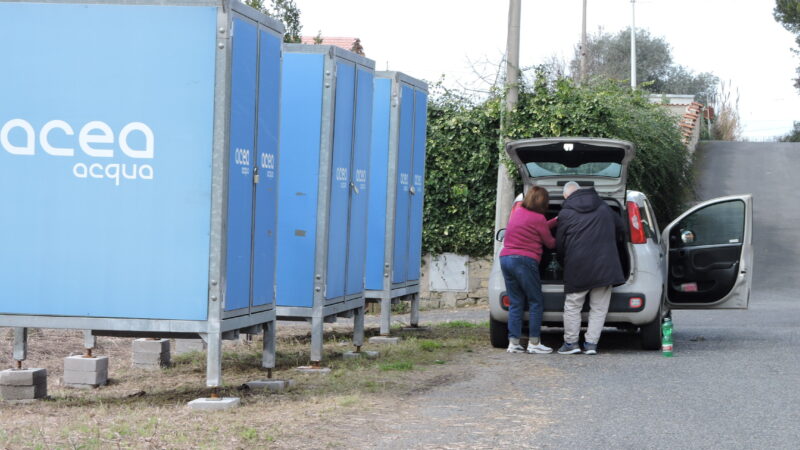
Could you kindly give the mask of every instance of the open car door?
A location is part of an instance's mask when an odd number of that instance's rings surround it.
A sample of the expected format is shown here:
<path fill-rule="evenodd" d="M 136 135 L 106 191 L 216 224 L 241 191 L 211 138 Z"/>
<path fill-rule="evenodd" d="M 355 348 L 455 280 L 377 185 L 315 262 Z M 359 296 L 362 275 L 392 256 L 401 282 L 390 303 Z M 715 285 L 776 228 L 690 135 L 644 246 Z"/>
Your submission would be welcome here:
<path fill-rule="evenodd" d="M 663 241 L 667 247 L 666 283 L 667 301 L 672 309 L 747 309 L 749 301 L 752 275 L 752 196 L 748 195 L 716 198 L 696 205 L 667 226 L 663 232 Z"/>

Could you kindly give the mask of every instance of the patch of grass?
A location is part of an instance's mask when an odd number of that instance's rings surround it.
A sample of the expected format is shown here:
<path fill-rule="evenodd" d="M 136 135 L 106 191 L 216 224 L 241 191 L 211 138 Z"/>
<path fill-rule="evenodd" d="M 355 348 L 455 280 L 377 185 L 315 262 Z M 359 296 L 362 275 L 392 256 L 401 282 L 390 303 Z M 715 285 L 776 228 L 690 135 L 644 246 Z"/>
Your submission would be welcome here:
<path fill-rule="evenodd" d="M 439 325 L 442 327 L 447 328 L 478 328 L 482 326 L 482 324 L 470 322 L 462 320 L 454 320 L 456 321 L 445 322 Z"/>
<path fill-rule="evenodd" d="M 380 364 L 380 369 L 384 371 L 408 371 L 413 370 L 413 363 L 409 361 L 398 361 L 396 362 Z"/>
<path fill-rule="evenodd" d="M 131 428 L 129 424 L 122 422 L 124 423 L 115 424 L 112 426 L 110 431 L 114 434 L 124 437 L 128 436 L 132 434 Z"/>
<path fill-rule="evenodd" d="M 402 301 L 392 305 L 391 308 L 393 314 L 405 314 L 410 312 L 410 302 Z"/>
<path fill-rule="evenodd" d="M 218 392 L 220 396 L 242 398 L 242 407 L 234 412 L 220 412 L 212 416 L 191 411 L 185 405 L 193 399 L 210 396 L 205 384 L 206 358 L 204 351 L 174 356 L 172 368 L 149 372 L 129 367 L 130 341 L 124 338 L 101 338 L 99 343 L 113 363 L 113 383 L 101 389 L 83 391 L 51 386 L 52 399 L 20 408 L 0 404 L 0 448 L 227 448 L 300 447 L 323 434 L 336 442 L 340 437 L 326 432 L 342 428 L 341 417 L 363 411 L 395 395 L 417 395 L 435 387 L 459 380 L 464 372 L 454 361 L 470 350 L 488 347 L 488 325 L 456 321 L 413 331 L 393 330 L 392 335 L 402 338 L 398 344 L 382 346 L 366 342 L 362 350 L 379 350 L 380 358 L 342 359 L 341 354 L 352 349 L 352 331 L 346 327 L 325 328 L 323 364 L 333 370 L 328 376 L 298 374 L 294 367 L 309 364 L 310 338 L 307 327 L 278 332 L 275 379 L 293 379 L 295 386 L 281 393 L 240 388 L 245 382 L 267 378 L 261 366 L 262 339 L 223 342 L 223 386 Z M 49 359 L 30 362 L 58 374 L 62 370 L 64 351 L 83 351 L 83 334 L 75 331 L 45 330 L 42 338 L 30 340 L 37 356 L 52 348 L 52 342 L 67 342 L 56 352 L 46 353 Z M 13 337 L 0 330 L 0 348 L 10 349 Z M 377 335 L 377 329 L 367 329 L 366 336 Z"/>
<path fill-rule="evenodd" d="M 195 351 L 192 351 L 180 354 L 171 357 L 172 366 L 189 365 L 196 365 L 205 364 L 206 356 L 205 352 Z"/>
<path fill-rule="evenodd" d="M 339 405 L 343 407 L 350 407 L 355 405 L 359 403 L 360 398 L 358 396 L 352 395 L 353 396 L 348 396 L 344 397 L 339 401 Z"/>
<path fill-rule="evenodd" d="M 432 340 L 420 340 L 419 343 L 419 348 L 424 351 L 431 352 L 442 348 L 442 343 Z"/>
<path fill-rule="evenodd" d="M 254 441 L 259 439 L 259 435 L 258 431 L 254 428 L 250 427 L 242 427 L 239 432 L 239 436 L 243 439 L 247 441 Z"/>

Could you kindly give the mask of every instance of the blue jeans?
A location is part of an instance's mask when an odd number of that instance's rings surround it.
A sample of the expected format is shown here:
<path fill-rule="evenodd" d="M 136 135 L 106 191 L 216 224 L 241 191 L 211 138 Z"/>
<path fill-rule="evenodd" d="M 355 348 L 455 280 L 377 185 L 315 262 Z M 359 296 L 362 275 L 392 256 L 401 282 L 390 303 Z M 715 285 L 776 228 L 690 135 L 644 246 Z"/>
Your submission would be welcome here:
<path fill-rule="evenodd" d="M 518 255 L 500 256 L 500 264 L 506 287 L 506 292 L 510 300 L 508 323 L 508 338 L 519 339 L 522 332 L 522 326 L 525 304 L 529 304 L 529 337 L 539 338 L 543 312 L 543 296 L 541 286 L 538 261 L 529 257 Z"/>

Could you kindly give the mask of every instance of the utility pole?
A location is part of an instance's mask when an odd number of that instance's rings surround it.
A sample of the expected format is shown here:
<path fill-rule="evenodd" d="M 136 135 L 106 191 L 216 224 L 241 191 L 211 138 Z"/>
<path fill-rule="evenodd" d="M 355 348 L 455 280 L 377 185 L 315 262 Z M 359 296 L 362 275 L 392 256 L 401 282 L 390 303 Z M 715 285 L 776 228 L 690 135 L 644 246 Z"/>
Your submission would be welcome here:
<path fill-rule="evenodd" d="M 636 81 L 636 52 L 635 37 L 636 33 L 635 20 L 635 0 L 631 0 L 632 8 L 632 14 L 631 37 L 631 88 L 635 89 L 637 84 Z"/>
<path fill-rule="evenodd" d="M 507 113 L 513 110 L 517 104 L 519 93 L 519 58 L 520 34 L 521 0 L 509 0 L 508 34 L 507 39 L 506 87 L 506 101 L 505 108 Z M 495 216 L 495 234 L 507 225 L 514 197 L 514 186 L 504 162 L 505 151 L 504 146 L 500 150 L 498 162 L 497 190 Z M 501 245 L 498 241 L 494 240 L 494 252 L 498 251 Z M 505 141 L 505 128 L 501 132 Z"/>
<path fill-rule="evenodd" d="M 588 76 L 587 75 L 588 58 L 587 45 L 586 24 L 587 14 L 587 0 L 583 0 L 582 28 L 581 41 L 581 62 L 580 83 L 583 84 L 587 81 Z"/>

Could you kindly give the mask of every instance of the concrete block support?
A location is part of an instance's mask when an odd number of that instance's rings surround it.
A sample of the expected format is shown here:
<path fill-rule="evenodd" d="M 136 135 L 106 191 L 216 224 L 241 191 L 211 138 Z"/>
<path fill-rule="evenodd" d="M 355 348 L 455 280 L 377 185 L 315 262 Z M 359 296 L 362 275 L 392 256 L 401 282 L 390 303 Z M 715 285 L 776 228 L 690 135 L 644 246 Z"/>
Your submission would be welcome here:
<path fill-rule="evenodd" d="M 64 359 L 64 375 L 63 377 L 64 385 L 68 387 L 85 388 L 91 388 L 106 385 L 108 381 L 108 356 L 95 357 L 71 356 Z"/>
<path fill-rule="evenodd" d="M 216 411 L 230 409 L 239 406 L 240 402 L 240 399 L 235 397 L 226 397 L 222 398 L 200 398 L 193 400 L 188 403 L 188 408 L 199 411 Z"/>
<path fill-rule="evenodd" d="M 349 351 L 351 352 L 346 352 L 342 354 L 343 359 L 358 359 L 358 358 L 377 359 L 380 354 L 378 351 L 365 351 L 355 352 Z"/>
<path fill-rule="evenodd" d="M 245 383 L 250 389 L 257 390 L 282 391 L 286 389 L 294 384 L 292 380 L 266 379 L 268 380 L 257 380 Z"/>
<path fill-rule="evenodd" d="M 0 398 L 7 401 L 30 401 L 47 397 L 47 373 L 46 369 L 35 368 L 33 369 L 13 369 L 5 370 L 0 372 Z"/>
<path fill-rule="evenodd" d="M 393 345 L 399 343 L 399 337 L 378 336 L 374 336 L 369 338 L 369 343 L 374 344 L 384 344 Z"/>
<path fill-rule="evenodd" d="M 301 366 L 294 369 L 299 373 L 312 374 L 329 374 L 331 371 L 331 369 L 326 367 L 312 366 Z"/>
<path fill-rule="evenodd" d="M 137 368 L 149 369 L 153 370 L 169 366 L 170 362 L 170 341 L 167 339 L 154 339 L 142 338 L 133 341 L 133 366 Z"/>

